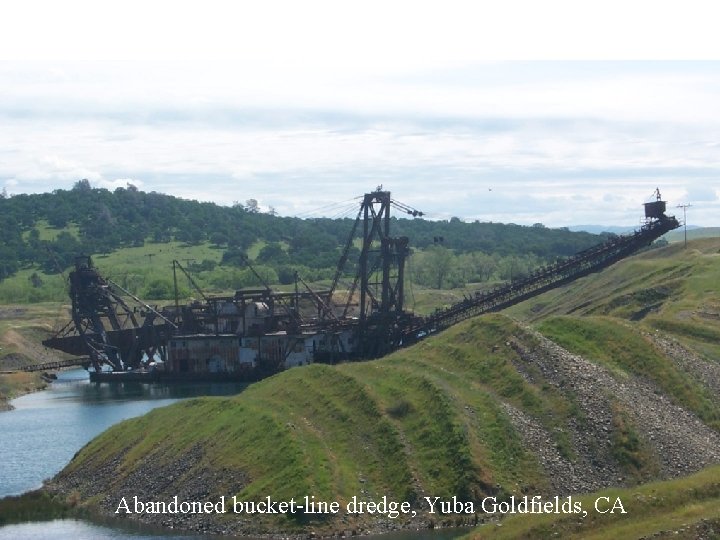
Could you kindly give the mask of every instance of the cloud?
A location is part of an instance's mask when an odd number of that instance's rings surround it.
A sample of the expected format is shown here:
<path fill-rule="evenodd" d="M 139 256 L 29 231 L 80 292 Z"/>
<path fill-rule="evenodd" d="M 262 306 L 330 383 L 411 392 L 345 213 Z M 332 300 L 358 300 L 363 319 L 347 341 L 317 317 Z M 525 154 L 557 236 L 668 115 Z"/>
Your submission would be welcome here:
<path fill-rule="evenodd" d="M 686 196 L 684 200 L 691 202 L 717 202 L 719 198 L 717 189 L 701 185 L 693 185 L 686 190 Z"/>
<path fill-rule="evenodd" d="M 131 185 L 141 190 L 143 189 L 144 182 L 142 180 L 130 178 L 125 178 L 115 179 L 109 180 L 101 178 L 92 183 L 94 187 L 107 189 L 113 191 L 118 188 L 126 188 Z"/>
<path fill-rule="evenodd" d="M 635 223 L 639 206 L 658 185 L 673 204 L 684 200 L 715 201 L 718 194 L 707 189 L 720 173 L 720 155 L 716 152 L 720 111 L 715 97 L 720 86 L 720 63 L 576 62 L 502 63 L 452 66 L 437 73 L 418 65 L 399 71 L 320 73 L 314 79 L 298 69 L 239 72 L 224 66 L 133 64 L 69 64 L 5 65 L 0 68 L 0 113 L 5 129 L 0 132 L 0 176 L 14 193 L 68 188 L 81 177 L 112 190 L 129 182 L 145 189 L 225 204 L 253 198 L 285 215 L 302 214 L 334 201 L 350 199 L 383 183 L 405 202 L 443 220 L 453 216 L 470 219 L 563 225 L 593 220 L 609 225 Z M 699 208 L 694 215 L 712 224 L 715 216 Z"/>

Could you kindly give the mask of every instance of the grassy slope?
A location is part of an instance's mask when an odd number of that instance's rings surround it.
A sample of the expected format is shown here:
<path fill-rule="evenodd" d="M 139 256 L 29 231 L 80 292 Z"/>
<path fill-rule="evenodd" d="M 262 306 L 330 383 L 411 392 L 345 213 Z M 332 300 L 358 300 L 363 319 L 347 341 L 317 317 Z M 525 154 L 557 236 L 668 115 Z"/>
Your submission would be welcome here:
<path fill-rule="evenodd" d="M 688 477 L 671 481 L 652 483 L 634 489 L 613 489 L 578 498 L 588 515 L 583 519 L 574 514 L 516 515 L 503 520 L 501 526 L 494 524 L 484 525 L 467 538 L 488 539 L 540 539 L 549 538 L 606 540 L 644 538 L 716 538 L 720 527 L 720 467 L 712 467 Z M 617 512 L 601 514 L 594 511 L 594 503 L 600 497 L 608 497 L 612 505 L 619 496 L 626 514 Z M 714 533 L 707 534 L 710 527 Z"/>
<path fill-rule="evenodd" d="M 126 248 L 108 255 L 95 255 L 92 259 L 102 274 L 129 288 L 135 288 L 137 282 L 146 283 L 153 279 L 172 280 L 172 259 L 178 259 L 183 265 L 187 257 L 199 262 L 205 258 L 219 261 L 221 257 L 221 250 L 214 250 L 208 245 L 203 245 L 190 247 L 177 243 L 168 244 L 148 244 L 142 247 Z M 0 302 L 8 304 L 28 304 L 39 300 L 46 301 L 67 302 L 67 270 L 64 275 L 58 274 L 48 275 L 35 268 L 27 268 L 19 271 L 14 275 L 0 282 Z M 42 286 L 37 290 L 30 285 L 30 276 L 36 272 L 42 280 Z M 138 281 L 138 275 L 143 278 Z"/>
<path fill-rule="evenodd" d="M 720 238 L 693 240 L 685 250 L 682 244 L 674 244 L 666 248 L 648 251 L 617 264 L 600 273 L 589 276 L 508 310 L 509 315 L 532 322 L 559 315 L 586 316 L 593 315 L 608 316 L 643 329 L 665 331 L 715 361 L 720 361 L 720 242 Z"/>
<path fill-rule="evenodd" d="M 69 223 L 66 227 L 59 229 L 50 226 L 46 220 L 38 220 L 36 223 L 34 228 L 38 230 L 39 236 L 39 240 L 44 241 L 53 241 L 59 236 L 61 232 L 67 232 L 76 238 L 80 237 L 79 228 L 75 223 Z M 26 231 L 23 235 L 23 239 L 27 242 L 30 232 Z"/>
<path fill-rule="evenodd" d="M 689 229 L 687 232 L 688 241 L 706 238 L 720 237 L 720 227 L 702 227 L 697 229 Z M 685 234 L 684 230 L 682 228 L 675 230 L 668 233 L 664 236 L 669 242 L 684 242 Z"/>
<path fill-rule="evenodd" d="M 620 373 L 631 374 L 653 381 L 663 392 L 679 405 L 694 412 L 708 425 L 720 431 L 720 412 L 713 400 L 710 390 L 694 380 L 634 329 L 609 318 L 599 317 L 552 317 L 539 324 L 538 328 L 544 335 L 565 348 L 604 365 Z"/>
<path fill-rule="evenodd" d="M 239 471 L 246 480 L 240 485 L 215 481 L 216 495 L 236 493 L 249 500 L 270 492 L 280 500 L 312 493 L 319 499 L 345 501 L 354 494 L 408 500 L 425 496 L 482 496 L 500 486 L 501 494 L 546 491 L 549 481 L 528 448 L 524 447 L 499 404 L 504 400 L 541 422 L 555 438 L 559 449 L 565 444 L 562 427 L 576 411 L 568 398 L 545 386 L 527 382 L 513 367 L 514 351 L 505 345 L 512 335 L 532 349 L 534 339 L 503 315 L 473 319 L 407 350 L 378 361 L 334 367 L 316 365 L 292 370 L 254 385 L 238 397 L 195 399 L 117 425 L 84 448 L 62 474 L 82 473 L 94 478 L 117 455 L 116 475 L 104 489 L 109 491 L 140 472 L 146 462 L 168 463 L 171 456 L 183 456 L 200 447 L 203 458 L 172 486 L 172 491 L 195 474 L 207 469 Z M 693 411 L 708 424 L 718 428 L 718 406 L 704 386 L 680 370 L 649 342 L 646 333 L 665 329 L 711 362 L 718 362 L 720 321 L 713 316 L 720 311 L 720 239 L 693 241 L 686 252 L 680 244 L 645 253 L 510 310 L 513 316 L 536 322 L 538 329 L 564 346 L 614 370 L 620 376 L 633 375 L 651 379 L 676 402 Z M 675 490 L 683 489 L 682 481 L 639 488 L 628 493 L 656 489 L 662 505 L 652 504 L 616 524 L 620 531 L 660 530 L 675 519 L 717 519 L 716 494 L 706 495 L 705 489 L 716 489 L 715 470 L 697 480 L 705 487 L 688 488 L 685 507 L 668 505 Z M 517 530 L 540 531 L 548 517 L 521 516 Z M 619 454 L 635 447 L 616 436 Z M 627 439 L 632 436 L 632 426 L 618 426 L 618 433 Z M 604 519 L 586 522 L 602 528 L 608 524 Z M 564 531 L 576 532 L 569 520 Z"/>
<path fill-rule="evenodd" d="M 525 381 L 509 362 L 516 352 L 504 345 L 511 335 L 522 334 L 512 321 L 498 315 L 467 322 L 432 340 L 378 361 L 332 367 L 319 365 L 293 369 L 252 386 L 235 398 L 196 398 L 117 425 L 87 445 L 63 472 L 65 476 L 76 473 L 96 477 L 114 456 L 122 456 L 103 491 L 119 490 L 148 463 L 163 463 L 201 447 L 203 457 L 187 474 L 187 478 L 196 477 L 207 468 L 235 471 L 251 480 L 237 491 L 241 497 L 254 500 L 269 493 L 282 500 L 313 493 L 318 499 L 344 501 L 358 493 L 376 500 L 385 495 L 396 500 L 413 500 L 428 495 L 443 497 L 458 495 L 471 499 L 494 491 L 499 484 L 502 492 L 547 491 L 548 480 L 498 404 L 501 397 L 552 429 L 564 421 L 572 408 L 562 397 Z M 218 483 L 214 495 L 233 494 L 232 487 Z M 182 490 L 182 478 L 167 495 Z"/>
<path fill-rule="evenodd" d="M 225 249 L 207 242 L 196 245 L 190 245 L 183 242 L 154 243 L 147 240 L 144 246 L 138 247 L 126 247 L 108 254 L 94 254 L 92 258 L 95 265 L 103 276 L 142 296 L 142 289 L 153 280 L 173 282 L 172 261 L 176 260 L 187 269 L 190 263 L 198 264 L 206 260 L 217 263 L 221 261 Z M 67 276 L 71 269 L 65 269 L 64 274 L 46 274 L 36 267 L 22 269 L 12 276 L 0 281 L 0 303 L 9 304 L 24 304 L 40 302 L 67 302 Z M 220 269 L 208 272 L 194 273 L 193 277 L 206 292 L 219 293 L 235 292 L 219 289 L 211 284 L 212 277 L 221 273 Z M 178 270 L 178 282 L 181 293 L 197 297 L 197 293 L 184 275 Z M 59 230 L 41 224 L 39 228 L 41 239 L 51 239 L 67 229 Z M 248 255 L 251 260 L 255 259 L 266 243 L 262 241 L 258 241 L 248 248 Z M 30 277 L 37 273 L 43 284 L 38 289 L 32 286 Z M 76 234 L 76 230 L 68 229 L 71 233 Z M 149 301 L 154 299 L 144 298 Z"/>
<path fill-rule="evenodd" d="M 684 371 L 660 352 L 647 337 L 652 334 L 674 338 L 712 365 L 720 362 L 720 247 L 720 238 L 691 241 L 686 251 L 680 243 L 641 254 L 616 265 L 599 274 L 593 275 L 508 310 L 513 316 L 534 322 L 543 334 L 570 350 L 613 369 L 620 375 L 631 374 L 651 380 L 675 402 L 694 412 L 707 424 L 719 430 L 720 420 L 717 399 L 702 382 Z M 647 485 L 634 489 L 603 492 L 630 502 L 627 515 L 599 515 L 591 513 L 589 519 L 578 520 L 576 516 L 524 515 L 505 520 L 501 527 L 488 527 L 470 536 L 486 538 L 635 538 L 657 534 L 663 537 L 696 538 L 705 527 L 713 527 L 716 535 L 720 528 L 720 469 L 715 467 L 684 479 Z M 590 507 L 598 494 L 583 499 L 585 508 Z"/>

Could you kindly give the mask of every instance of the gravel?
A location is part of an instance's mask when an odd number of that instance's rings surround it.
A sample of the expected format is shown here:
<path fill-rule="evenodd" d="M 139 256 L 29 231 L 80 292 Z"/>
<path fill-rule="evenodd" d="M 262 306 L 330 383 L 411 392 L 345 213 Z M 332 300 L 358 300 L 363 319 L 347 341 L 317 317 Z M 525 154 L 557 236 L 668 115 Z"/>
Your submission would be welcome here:
<path fill-rule="evenodd" d="M 536 383 L 533 373 L 540 372 L 544 382 L 560 390 L 577 404 L 582 412 L 582 422 L 574 419 L 567 427 L 577 458 L 572 460 L 563 457 L 556 447 L 550 433 L 536 420 L 507 404 L 505 409 L 529 448 L 534 449 L 551 482 L 553 493 L 564 494 L 592 491 L 611 486 L 633 485 L 633 480 L 625 477 L 613 455 L 611 438 L 612 426 L 611 400 L 618 402 L 630 417 L 635 429 L 656 455 L 660 466 L 659 479 L 666 479 L 684 476 L 720 461 L 720 435 L 702 422 L 692 413 L 673 403 L 650 381 L 631 376 L 619 375 L 563 348 L 533 330 L 526 328 L 539 344 L 530 349 L 518 339 L 508 343 L 518 354 L 521 360 L 516 363 L 517 370 L 528 380 Z M 674 355 L 668 355 L 682 368 L 692 364 L 702 369 L 707 385 L 719 385 L 720 370 L 673 343 Z"/>

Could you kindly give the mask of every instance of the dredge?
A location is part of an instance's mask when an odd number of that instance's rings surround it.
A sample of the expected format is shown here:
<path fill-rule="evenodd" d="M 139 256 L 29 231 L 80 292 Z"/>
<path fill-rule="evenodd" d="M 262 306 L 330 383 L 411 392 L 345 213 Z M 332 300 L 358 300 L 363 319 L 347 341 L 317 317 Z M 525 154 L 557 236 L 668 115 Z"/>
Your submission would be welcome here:
<path fill-rule="evenodd" d="M 422 318 L 404 309 L 405 262 L 410 253 L 408 238 L 390 236 L 390 207 L 417 217 L 423 213 L 392 199 L 389 191 L 378 190 L 364 195 L 329 291 L 313 291 L 296 273 L 295 292 L 277 292 L 268 287 L 237 291 L 234 296 L 205 296 L 179 262 L 173 262 L 176 297 L 174 305 L 155 309 L 97 272 L 89 257 L 78 257 L 74 271 L 70 273 L 71 321 L 44 345 L 81 357 L 76 362 L 91 369 L 91 381 L 159 380 L 256 380 L 288 368 L 315 362 L 332 362 L 377 358 L 473 316 L 502 309 L 606 267 L 644 247 L 680 225 L 675 216 L 666 216 L 666 204 L 656 189 L 654 202 L 646 203 L 644 224 L 631 234 L 618 236 L 569 258 L 536 270 L 533 274 L 475 296 Z M 337 287 L 358 234 L 360 238 L 360 253 L 355 276 L 343 301 L 337 302 Z M 177 270 L 183 271 L 204 300 L 181 305 L 177 297 Z"/>

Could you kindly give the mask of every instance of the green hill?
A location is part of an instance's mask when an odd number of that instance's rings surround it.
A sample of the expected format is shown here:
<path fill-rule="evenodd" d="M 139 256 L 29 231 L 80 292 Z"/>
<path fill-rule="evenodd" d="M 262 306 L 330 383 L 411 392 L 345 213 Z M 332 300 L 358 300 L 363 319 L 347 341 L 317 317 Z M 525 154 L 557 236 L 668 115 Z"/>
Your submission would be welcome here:
<path fill-rule="evenodd" d="M 687 236 L 688 240 L 695 240 L 705 238 L 715 238 L 720 237 L 720 227 L 698 227 L 700 228 L 688 229 L 687 232 Z M 666 234 L 664 237 L 667 241 L 672 243 L 677 242 L 684 242 L 685 236 L 685 231 L 682 229 L 677 229 Z"/>
<path fill-rule="evenodd" d="M 172 279 L 170 263 L 174 258 L 186 265 L 205 292 L 224 292 L 260 284 L 245 264 L 248 257 L 270 284 L 292 284 L 295 270 L 309 283 L 332 279 L 359 209 L 359 201 L 350 201 L 336 217 L 286 217 L 260 212 L 254 200 L 227 206 L 192 201 L 154 192 L 145 193 L 131 185 L 111 191 L 95 188 L 82 179 L 70 190 L 59 190 L 44 194 L 0 196 L 0 304 L 63 301 L 65 294 L 63 277 L 79 254 L 93 255 L 101 270 L 126 288 L 147 300 L 169 299 Z M 456 217 L 446 221 L 408 219 L 392 217 L 392 235 L 410 237 L 411 246 L 420 253 L 408 264 L 414 283 L 426 287 L 453 288 L 477 281 L 487 282 L 515 278 L 533 267 L 570 255 L 603 241 L 606 237 L 566 230 L 493 223 L 466 223 Z M 345 278 L 352 281 L 359 252 L 358 242 L 351 243 Z M 439 260 L 443 262 L 440 278 L 433 269 Z M 423 256 L 423 251 L 437 256 Z"/>
<path fill-rule="evenodd" d="M 716 286 L 720 240 L 694 242 L 686 252 L 679 245 L 644 253 L 514 309 L 514 319 L 499 314 L 476 318 L 378 361 L 333 366 L 315 365 L 293 369 L 252 385 L 236 397 L 192 399 L 119 424 L 88 444 L 49 485 L 50 491 L 68 495 L 84 507 L 114 515 L 122 498 L 145 501 L 194 500 L 214 501 L 235 496 L 237 501 L 300 500 L 307 495 L 318 501 L 337 502 L 342 510 L 351 500 L 407 502 L 418 515 L 393 518 L 375 514 L 291 514 L 248 517 L 234 514 L 175 515 L 131 514 L 129 518 L 202 531 L 254 533 L 288 531 L 345 532 L 467 523 L 492 519 L 478 509 L 485 496 L 508 502 L 512 496 L 566 497 L 682 477 L 720 461 L 720 370 L 717 339 L 720 321 L 707 315 L 720 299 Z M 686 480 L 617 492 L 624 497 L 655 496 L 663 503 L 640 505 L 636 514 L 625 517 L 596 515 L 581 529 L 566 515 L 560 526 L 546 523 L 563 516 L 519 516 L 512 527 L 529 538 L 544 527 L 564 527 L 587 534 L 594 527 L 626 527 L 636 517 L 638 530 L 662 531 L 682 516 L 696 529 L 704 518 L 716 520 L 717 470 Z M 433 514 L 426 498 L 453 498 L 474 503 L 473 514 Z M 665 511 L 670 493 L 687 488 L 686 506 Z"/>
<path fill-rule="evenodd" d="M 543 539 L 548 538 L 608 540 L 649 538 L 700 539 L 718 538 L 720 534 L 720 467 L 712 467 L 689 477 L 671 481 L 651 483 L 633 489 L 612 489 L 576 498 L 587 513 L 586 517 L 579 519 L 577 514 L 545 514 L 541 516 L 515 515 L 501 521 L 482 526 L 467 538 L 486 539 Z M 613 513 L 609 512 L 619 499 L 625 513 L 621 513 L 619 506 Z M 595 503 L 603 513 L 595 511 Z"/>
<path fill-rule="evenodd" d="M 715 361 L 720 361 L 720 292 L 718 288 L 720 281 L 720 237 L 691 241 L 686 249 L 680 244 L 673 244 L 663 249 L 648 251 L 615 265 L 601 273 L 583 278 L 567 286 L 550 292 L 508 310 L 509 315 L 533 322 L 560 315 L 583 316 L 608 316 L 625 323 L 640 323 L 636 325 L 659 336 L 676 338 Z"/>

